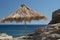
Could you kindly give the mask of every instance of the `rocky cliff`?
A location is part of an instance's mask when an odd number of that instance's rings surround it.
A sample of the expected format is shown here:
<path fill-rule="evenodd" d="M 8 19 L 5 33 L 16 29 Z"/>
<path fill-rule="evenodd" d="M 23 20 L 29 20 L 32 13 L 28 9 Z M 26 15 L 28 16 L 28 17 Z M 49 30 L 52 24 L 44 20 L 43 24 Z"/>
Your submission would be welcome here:
<path fill-rule="evenodd" d="M 50 22 L 49 23 L 49 24 L 53 24 L 60 23 L 60 9 L 57 10 L 52 13 L 52 18 Z"/>

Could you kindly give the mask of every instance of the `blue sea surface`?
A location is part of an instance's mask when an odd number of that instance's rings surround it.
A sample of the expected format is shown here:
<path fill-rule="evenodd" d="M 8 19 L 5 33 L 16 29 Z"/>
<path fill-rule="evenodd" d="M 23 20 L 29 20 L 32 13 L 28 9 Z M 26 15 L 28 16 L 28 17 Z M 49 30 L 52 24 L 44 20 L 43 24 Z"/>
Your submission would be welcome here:
<path fill-rule="evenodd" d="M 24 32 L 24 25 L 0 25 L 0 34 L 3 33 L 5 33 L 14 37 L 19 37 L 25 35 L 26 35 Z M 35 28 L 43 27 L 46 25 L 26 25 L 26 30 L 27 34 L 31 34 L 32 33 L 37 29 Z"/>

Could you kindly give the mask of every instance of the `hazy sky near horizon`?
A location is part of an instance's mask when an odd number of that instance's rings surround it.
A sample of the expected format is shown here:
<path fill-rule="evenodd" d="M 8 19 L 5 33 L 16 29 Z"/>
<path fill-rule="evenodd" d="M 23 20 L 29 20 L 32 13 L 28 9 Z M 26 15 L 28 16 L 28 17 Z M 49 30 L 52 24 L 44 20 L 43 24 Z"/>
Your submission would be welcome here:
<path fill-rule="evenodd" d="M 17 10 L 15 9 L 17 9 L 21 6 L 20 5 L 24 3 L 31 8 L 36 11 L 45 15 L 46 17 L 47 15 L 48 20 L 44 21 L 45 20 L 34 21 L 34 20 L 30 22 L 27 22 L 27 24 L 48 24 L 51 19 L 52 13 L 54 11 L 58 9 L 60 9 L 60 0 L 0 0 L 0 19 L 1 19 L 9 15 L 13 12 Z M 24 24 L 24 22 L 23 22 L 19 24 Z M 14 24 L 16 23 L 11 23 Z"/>

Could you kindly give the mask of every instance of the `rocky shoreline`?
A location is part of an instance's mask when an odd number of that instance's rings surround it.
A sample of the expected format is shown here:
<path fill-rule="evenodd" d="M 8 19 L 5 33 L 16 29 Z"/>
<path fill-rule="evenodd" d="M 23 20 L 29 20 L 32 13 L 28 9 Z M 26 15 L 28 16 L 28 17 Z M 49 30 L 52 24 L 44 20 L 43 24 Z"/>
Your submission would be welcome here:
<path fill-rule="evenodd" d="M 43 31 L 40 33 L 39 34 L 40 31 L 34 33 L 33 38 L 33 40 L 60 40 L 60 23 L 56 23 L 58 24 L 52 24 L 45 27 L 44 31 Z"/>
<path fill-rule="evenodd" d="M 20 36 L 22 37 L 13 38 L 11 35 L 12 39 L 10 39 L 10 40 L 14 39 L 12 40 L 60 40 L 60 23 L 55 23 L 57 24 L 51 24 L 44 27 L 38 28 L 37 28 L 33 34 L 30 34 L 26 36 Z M 6 36 L 6 35 L 5 34 L 5 36 Z M 4 36 L 3 35 L 3 37 L 4 37 Z"/>
<path fill-rule="evenodd" d="M 32 36 L 23 36 L 14 38 L 13 36 L 9 35 L 5 34 L 7 33 L 3 33 L 1 34 L 0 35 L 0 40 L 32 40 Z"/>

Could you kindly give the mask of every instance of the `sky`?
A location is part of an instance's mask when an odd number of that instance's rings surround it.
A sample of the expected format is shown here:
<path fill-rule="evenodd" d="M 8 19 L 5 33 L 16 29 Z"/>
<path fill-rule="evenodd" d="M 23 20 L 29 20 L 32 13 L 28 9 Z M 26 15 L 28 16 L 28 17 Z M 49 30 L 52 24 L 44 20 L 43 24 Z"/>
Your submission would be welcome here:
<path fill-rule="evenodd" d="M 43 16 L 44 14 L 47 18 L 46 22 L 45 20 L 41 20 L 37 21 L 36 19 L 34 22 L 34 20 L 30 22 L 26 22 L 26 24 L 35 24 L 33 25 L 38 24 L 48 24 L 50 21 L 52 17 L 52 12 L 58 9 L 60 9 L 60 0 L 0 0 L 0 19 L 4 18 L 4 17 L 8 16 L 15 11 L 22 5 L 20 4 L 24 4 L 23 3 L 30 7 L 31 9 L 43 14 Z M 16 24 L 15 22 L 11 23 L 5 23 L 8 24 Z M 24 24 L 24 22 L 20 23 L 17 24 L 23 24 Z"/>

